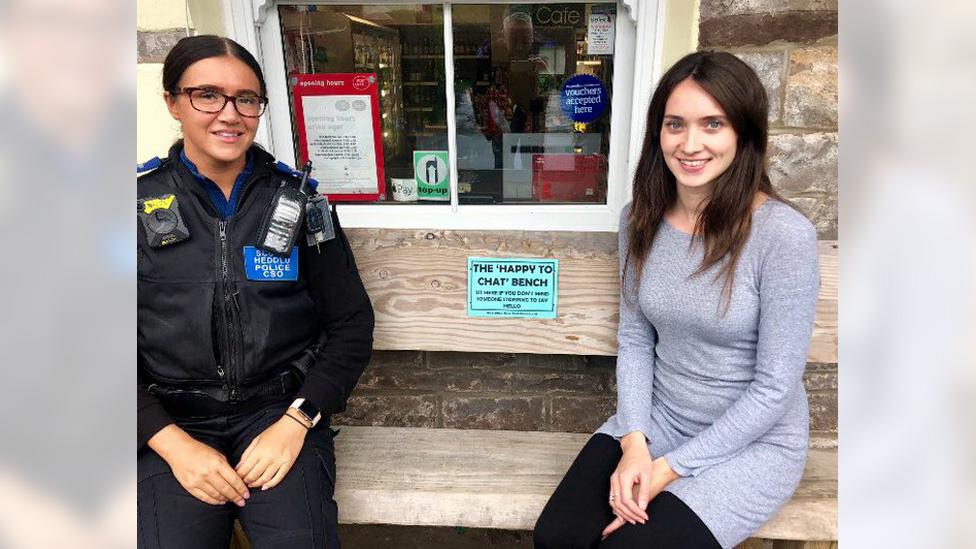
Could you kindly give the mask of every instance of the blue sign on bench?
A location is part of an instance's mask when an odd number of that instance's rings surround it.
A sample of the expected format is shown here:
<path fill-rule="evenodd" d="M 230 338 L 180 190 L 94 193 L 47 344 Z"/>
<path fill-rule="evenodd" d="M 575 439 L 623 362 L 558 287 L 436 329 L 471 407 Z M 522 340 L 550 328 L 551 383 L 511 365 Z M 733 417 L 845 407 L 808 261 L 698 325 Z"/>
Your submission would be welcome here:
<path fill-rule="evenodd" d="M 468 317 L 510 317 L 555 319 L 557 315 L 558 275 L 558 259 L 501 259 L 468 257 L 468 290 L 467 311 Z"/>

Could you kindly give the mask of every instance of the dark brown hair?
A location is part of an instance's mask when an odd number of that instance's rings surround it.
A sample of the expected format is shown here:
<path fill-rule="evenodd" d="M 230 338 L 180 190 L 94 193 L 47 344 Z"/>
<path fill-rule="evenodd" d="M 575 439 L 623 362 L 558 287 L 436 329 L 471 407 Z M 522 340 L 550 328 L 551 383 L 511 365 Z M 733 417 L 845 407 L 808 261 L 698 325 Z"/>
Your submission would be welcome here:
<path fill-rule="evenodd" d="M 229 56 L 239 59 L 251 68 L 260 83 L 260 95 L 267 96 L 266 83 L 260 65 L 251 53 L 238 43 L 228 38 L 214 35 L 199 35 L 181 38 L 167 54 L 164 62 L 162 74 L 162 82 L 164 91 L 175 93 L 180 91 L 178 87 L 181 77 L 188 68 L 198 61 L 214 57 Z"/>
<path fill-rule="evenodd" d="M 645 138 L 633 181 L 633 196 L 628 227 L 629 243 L 624 272 L 633 264 L 637 266 L 634 286 L 631 290 L 625 286 L 626 276 L 621 279 L 625 294 L 636 294 L 646 258 L 665 214 L 677 201 L 676 179 L 665 163 L 660 140 L 667 101 L 675 88 L 686 79 L 691 78 L 716 100 L 724 111 L 737 137 L 737 146 L 735 156 L 729 168 L 715 179 L 711 196 L 696 222 L 693 243 L 704 244 L 703 262 L 693 276 L 700 274 L 715 265 L 724 262 L 716 278 L 724 276 L 723 294 L 726 309 L 730 301 L 736 263 L 750 233 L 753 203 L 758 193 L 764 193 L 772 199 L 786 202 L 772 186 L 766 172 L 767 124 L 768 100 L 764 88 L 755 72 L 745 63 L 730 53 L 702 51 L 687 55 L 674 64 L 662 77 L 653 95 L 648 109 Z"/>

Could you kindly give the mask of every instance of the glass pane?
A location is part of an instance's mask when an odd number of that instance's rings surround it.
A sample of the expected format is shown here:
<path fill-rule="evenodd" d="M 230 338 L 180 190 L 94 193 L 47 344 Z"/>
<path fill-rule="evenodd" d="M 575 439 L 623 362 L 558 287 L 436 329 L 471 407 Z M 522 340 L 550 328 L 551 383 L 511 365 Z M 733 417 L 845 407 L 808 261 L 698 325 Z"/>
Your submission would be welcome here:
<path fill-rule="evenodd" d="M 279 6 L 286 72 L 290 77 L 301 74 L 375 73 L 378 79 L 384 177 L 380 202 L 403 204 L 450 204 L 447 164 L 435 156 L 416 155 L 421 174 L 415 174 L 415 151 L 443 151 L 445 159 L 448 148 L 443 44 L 444 40 L 443 9 L 441 5 L 361 5 L 319 6 Z M 301 158 L 295 116 L 294 93 L 289 88 L 296 158 Z"/>
<path fill-rule="evenodd" d="M 459 191 L 460 204 L 577 203 L 606 203 L 611 85 L 613 74 L 613 32 L 616 13 L 616 3 L 497 5 L 455 5 L 453 21 Z"/>

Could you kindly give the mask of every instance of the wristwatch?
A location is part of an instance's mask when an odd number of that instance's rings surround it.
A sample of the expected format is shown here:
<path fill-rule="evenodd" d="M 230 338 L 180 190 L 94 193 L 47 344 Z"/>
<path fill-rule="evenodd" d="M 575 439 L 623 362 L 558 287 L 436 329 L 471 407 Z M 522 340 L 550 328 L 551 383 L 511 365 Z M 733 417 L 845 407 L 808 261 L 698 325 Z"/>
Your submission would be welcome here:
<path fill-rule="evenodd" d="M 293 401 L 290 407 L 296 410 L 301 417 L 308 423 L 310 428 L 315 426 L 321 419 L 321 414 L 319 409 L 309 401 L 304 398 L 298 398 Z"/>

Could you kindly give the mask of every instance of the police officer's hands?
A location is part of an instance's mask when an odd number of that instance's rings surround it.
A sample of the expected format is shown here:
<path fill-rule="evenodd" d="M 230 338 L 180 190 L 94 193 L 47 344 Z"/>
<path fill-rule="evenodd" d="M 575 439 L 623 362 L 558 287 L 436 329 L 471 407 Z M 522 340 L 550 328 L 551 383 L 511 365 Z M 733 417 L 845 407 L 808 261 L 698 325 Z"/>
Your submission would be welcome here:
<path fill-rule="evenodd" d="M 221 505 L 231 500 L 242 507 L 250 496 L 249 492 L 241 478 L 230 465 L 224 455 L 215 449 L 194 439 L 186 432 L 173 423 L 161 430 L 148 441 L 148 445 L 160 455 L 169 465 L 176 479 L 191 495 L 211 505 Z"/>
<path fill-rule="evenodd" d="M 295 462 L 303 445 L 307 430 L 304 426 L 293 418 L 283 416 L 254 439 L 244 452 L 240 462 L 235 469 L 246 485 L 253 488 L 260 486 L 263 491 L 272 488 L 283 479 Z"/>

